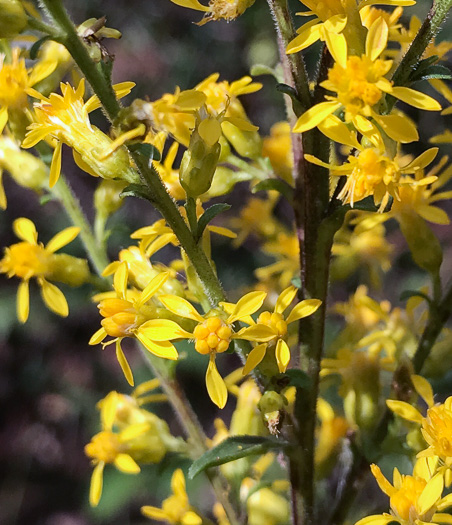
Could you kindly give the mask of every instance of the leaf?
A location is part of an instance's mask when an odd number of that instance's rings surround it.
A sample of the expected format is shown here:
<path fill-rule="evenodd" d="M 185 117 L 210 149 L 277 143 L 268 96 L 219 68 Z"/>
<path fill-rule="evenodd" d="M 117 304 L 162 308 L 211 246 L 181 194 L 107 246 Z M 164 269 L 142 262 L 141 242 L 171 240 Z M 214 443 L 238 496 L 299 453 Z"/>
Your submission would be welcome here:
<path fill-rule="evenodd" d="M 252 189 L 252 193 L 255 193 L 259 191 L 264 191 L 273 190 L 277 191 L 281 194 L 290 202 L 293 200 L 294 189 L 286 182 L 284 180 L 277 178 L 270 178 L 257 183 Z"/>
<path fill-rule="evenodd" d="M 124 198 L 125 197 L 135 197 L 144 199 L 149 201 L 150 197 L 148 191 L 146 187 L 139 184 L 130 184 L 120 193 L 120 197 Z"/>
<path fill-rule="evenodd" d="M 424 293 L 419 291 L 413 290 L 406 290 L 400 294 L 400 301 L 406 301 L 411 298 L 414 297 L 420 297 L 425 300 L 426 300 L 429 305 L 431 305 L 432 301 L 430 297 Z"/>
<path fill-rule="evenodd" d="M 301 289 L 302 284 L 301 283 L 301 278 L 299 277 L 295 277 L 291 279 L 291 284 L 295 286 L 296 288 Z"/>
<path fill-rule="evenodd" d="M 311 380 L 307 374 L 303 371 L 298 369 L 291 369 L 287 371 L 286 370 L 285 375 L 290 377 L 290 385 L 299 388 L 306 390 L 310 388 L 311 384 Z"/>
<path fill-rule="evenodd" d="M 207 226 L 215 217 L 221 213 L 230 209 L 231 205 L 224 203 L 218 203 L 209 207 L 198 220 L 197 238 L 200 239 L 204 231 Z"/>
<path fill-rule="evenodd" d="M 452 73 L 448 67 L 438 64 L 436 64 L 429 67 L 424 71 L 419 74 L 415 73 L 411 79 L 412 82 L 417 82 L 422 80 L 435 79 L 452 79 Z"/>
<path fill-rule="evenodd" d="M 208 451 L 192 463 L 188 473 L 190 479 L 192 479 L 198 474 L 208 468 L 220 465 L 245 457 L 264 454 L 271 450 L 283 449 L 289 445 L 287 442 L 276 438 L 245 435 L 230 437 Z"/>
<path fill-rule="evenodd" d="M 303 113 L 304 109 L 302 106 L 300 101 L 297 96 L 295 89 L 288 85 L 283 83 L 278 83 L 276 86 L 276 90 L 290 97 L 295 115 L 298 117 Z"/>
<path fill-rule="evenodd" d="M 150 144 L 144 143 L 136 143 L 128 145 L 128 149 L 134 153 L 138 154 L 142 157 L 148 162 L 153 161 L 151 160 L 160 161 L 161 159 L 161 155 L 158 149 L 154 146 Z"/>
<path fill-rule="evenodd" d="M 31 60 L 35 60 L 41 47 L 45 42 L 51 38 L 50 35 L 46 35 L 40 39 L 35 42 L 30 49 L 29 54 L 29 56 Z"/>

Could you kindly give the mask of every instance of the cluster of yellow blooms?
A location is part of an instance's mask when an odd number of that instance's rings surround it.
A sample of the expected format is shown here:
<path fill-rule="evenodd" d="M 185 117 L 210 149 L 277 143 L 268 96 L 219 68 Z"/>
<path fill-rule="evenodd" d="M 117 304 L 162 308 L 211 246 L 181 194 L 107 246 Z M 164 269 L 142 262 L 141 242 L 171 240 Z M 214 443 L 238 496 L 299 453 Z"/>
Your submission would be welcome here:
<path fill-rule="evenodd" d="M 290 437 L 297 432 L 295 386 L 291 366 L 299 367 L 298 320 L 310 326 L 326 307 L 325 300 L 310 296 L 297 281 L 301 268 L 300 248 L 307 232 L 294 231 L 279 207 L 281 194 L 297 199 L 297 163 L 329 170 L 331 203 L 344 210 L 344 221 L 331 240 L 331 281 L 342 281 L 363 270 L 366 283 L 356 287 L 348 301 L 336 303 L 329 311 L 341 317 L 341 327 L 317 364 L 311 354 L 301 365 L 318 376 L 319 395 L 311 409 L 315 434 L 313 459 L 318 480 L 340 472 L 340 456 L 350 452 L 351 444 L 364 445 L 378 426 L 392 378 L 406 368 L 410 384 L 427 405 L 426 414 L 414 406 L 418 396 L 386 401 L 388 409 L 412 424 L 407 442 L 417 455 L 411 476 L 394 469 L 392 485 L 375 463 L 370 469 L 382 491 L 390 498 L 390 512 L 361 518 L 355 525 L 451 523 L 452 495 L 444 493 L 452 483 L 452 397 L 437 405 L 428 380 L 414 373 L 411 363 L 428 320 L 418 307 L 425 299 L 433 316 L 441 297 L 439 271 L 444 253 L 429 224 L 449 225 L 448 215 L 436 202 L 452 198 L 452 191 L 443 188 L 452 178 L 452 168 L 446 155 L 436 162 L 439 147 L 432 147 L 413 156 L 403 154 L 403 145 L 419 141 L 419 132 L 411 117 L 393 104 L 400 102 L 424 111 L 441 112 L 438 100 L 408 85 L 397 85 L 391 79 L 421 25 L 415 16 L 407 26 L 402 23 L 403 8 L 415 4 L 414 0 L 300 0 L 306 10 L 298 14 L 314 18 L 302 25 L 285 50 L 288 55 L 302 52 L 320 40 L 329 54 L 324 78 L 315 94 L 316 103 L 272 127 L 269 136 L 263 138 L 247 114 L 240 97 L 259 91 L 263 86 L 248 75 L 230 83 L 215 72 L 190 90 L 178 88 L 154 101 L 138 99 L 121 111 L 108 134 L 91 123 L 90 113 L 102 106 L 99 96 L 85 96 L 85 77 L 62 82 L 74 61 L 63 46 L 50 40 L 43 42 L 33 66 L 27 67 L 28 51 L 17 46 L 14 37 L 26 27 L 27 16 L 42 24 L 25 1 L 6 1 L 17 24 L 15 32 L 0 21 L 0 34 L 10 53 L 0 55 L 0 207 L 6 210 L 7 200 L 1 177 L 4 169 L 16 183 L 39 194 L 62 196 L 62 146 L 69 147 L 78 168 L 101 181 L 94 197 L 97 243 L 105 249 L 107 220 L 121 206 L 123 198 L 145 184 L 137 158 L 146 157 L 147 168 L 161 180 L 177 215 L 216 279 L 211 252 L 211 233 L 219 234 L 241 250 L 258 243 L 263 254 L 274 261 L 256 260 L 256 287 L 235 292 L 236 301 L 216 300 L 198 272 L 174 219 L 167 216 L 132 233 L 135 244 L 121 250 L 115 260 L 105 262 L 95 278 L 86 259 L 56 252 L 86 232 L 79 226 L 67 227 L 42 245 L 33 221 L 23 217 L 15 219 L 12 229 L 20 241 L 5 248 L 0 273 L 20 279 L 17 297 L 17 317 L 22 324 L 29 318 L 29 282 L 36 278 L 45 306 L 64 318 L 70 312 L 65 296 L 53 282 L 74 286 L 104 284 L 93 297 L 102 318 L 88 345 L 115 346 L 117 360 L 129 385 L 135 386 L 124 339 L 140 344 L 164 368 L 184 357 L 183 347 L 206 357 L 205 391 L 215 406 L 223 410 L 231 393 L 237 400 L 230 424 L 216 418 L 216 435 L 201 446 L 206 451 L 233 436 Z M 192 443 L 172 435 L 168 424 L 141 405 L 151 401 L 172 401 L 163 394 L 150 393 L 160 384 L 155 380 L 137 386 L 130 396 L 111 391 L 99 404 L 101 429 L 84 448 L 94 467 L 89 502 L 95 507 L 101 499 L 104 468 L 111 464 L 127 474 L 139 474 L 141 465 L 162 462 L 169 451 L 193 458 Z M 255 460 L 245 456 L 220 466 L 221 475 L 234 486 L 250 525 L 283 525 L 289 521 L 288 480 L 281 473 L 282 460 L 272 451 Z M 372 289 L 379 291 L 399 247 L 385 236 L 390 219 L 397 221 L 416 264 L 433 278 L 433 299 L 424 290 L 410 297 L 405 309 L 372 298 Z M 191 506 L 182 469 L 176 469 L 171 480 L 172 493 L 159 507 L 143 506 L 142 514 L 151 519 L 177 525 L 202 525 L 204 510 Z M 227 194 L 244 181 L 263 193 L 250 198 L 235 215 L 227 218 L 229 227 L 210 224 L 208 200 Z M 252 6 L 255 0 L 211 0 L 207 6 L 197 0 L 172 0 L 175 4 L 205 13 L 199 25 L 218 20 L 232 21 Z M 117 38 L 120 34 L 94 18 L 79 26 L 76 33 L 96 63 L 105 59 L 101 38 Z M 292 143 L 316 129 L 334 144 L 328 159 L 308 153 L 294 159 Z M 423 57 L 432 64 L 445 59 L 452 44 L 431 42 Z M 451 340 L 445 330 L 432 349 L 428 366 L 436 368 Z M 224 378 L 216 366 L 236 349 L 243 366 Z M 452 90 L 434 74 L 429 85 L 451 104 Z M 124 82 L 109 87 L 118 100 L 131 93 L 135 83 Z M 156 261 L 156 254 L 169 245 L 179 255 L 166 265 Z M 229 525 L 226 509 L 218 502 L 212 511 L 220 525 Z M 431 140 L 440 143 L 452 142 L 452 133 L 447 131 Z M 335 383 L 337 395 L 331 405 L 327 400 Z M 251 377 L 259 378 L 260 390 Z"/>

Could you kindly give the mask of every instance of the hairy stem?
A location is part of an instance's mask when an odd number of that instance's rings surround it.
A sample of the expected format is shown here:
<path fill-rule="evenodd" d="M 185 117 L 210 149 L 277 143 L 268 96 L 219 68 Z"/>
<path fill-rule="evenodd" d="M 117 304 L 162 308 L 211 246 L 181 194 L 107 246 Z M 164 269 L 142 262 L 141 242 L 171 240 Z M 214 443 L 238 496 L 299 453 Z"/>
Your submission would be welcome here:
<path fill-rule="evenodd" d="M 94 267 L 97 274 L 101 276 L 103 271 L 109 262 L 104 246 L 98 242 L 94 235 L 91 227 L 77 199 L 63 174 L 61 173 L 58 181 L 51 191 L 61 203 L 72 223 L 80 228 L 80 238 L 85 248 L 87 255 Z"/>
<path fill-rule="evenodd" d="M 199 457 L 208 450 L 207 442 L 207 438 L 195 412 L 192 407 L 178 381 L 168 369 L 161 359 L 156 358 L 143 349 L 140 344 L 146 361 L 150 366 L 154 374 L 159 380 L 162 388 L 190 442 L 194 457 Z M 238 516 L 238 512 L 231 503 L 227 496 L 229 492 L 229 486 L 227 481 L 218 469 L 208 469 L 206 473 L 213 490 L 218 501 L 223 507 L 231 525 L 239 525 L 240 521 Z"/>

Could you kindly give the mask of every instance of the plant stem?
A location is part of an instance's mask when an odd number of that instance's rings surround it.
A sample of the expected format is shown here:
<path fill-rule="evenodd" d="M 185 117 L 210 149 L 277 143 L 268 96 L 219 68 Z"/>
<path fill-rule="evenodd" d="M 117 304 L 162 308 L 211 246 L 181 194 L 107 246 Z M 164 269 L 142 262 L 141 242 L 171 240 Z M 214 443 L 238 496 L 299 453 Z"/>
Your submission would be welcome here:
<path fill-rule="evenodd" d="M 407 86 L 411 74 L 419 62 L 425 50 L 429 44 L 439 32 L 442 24 L 445 20 L 452 5 L 452 0 L 434 1 L 427 16 L 413 41 L 393 75 L 392 80 L 395 86 Z M 388 110 L 391 110 L 396 101 L 394 97 L 387 96 Z"/>
<path fill-rule="evenodd" d="M 154 374 L 159 379 L 160 384 L 170 403 L 180 423 L 189 439 L 195 457 L 199 457 L 208 450 L 207 442 L 207 438 L 195 412 L 192 407 L 179 383 L 168 369 L 166 365 L 162 360 L 151 355 L 140 346 L 146 361 L 150 366 Z M 240 521 L 238 517 L 238 513 L 229 500 L 227 496 L 229 492 L 229 487 L 227 481 L 218 469 L 207 469 L 206 474 L 218 501 L 223 507 L 231 525 L 239 525 Z"/>
<path fill-rule="evenodd" d="M 63 174 L 60 174 L 58 182 L 51 190 L 63 206 L 72 223 L 80 228 L 80 238 L 83 243 L 88 256 L 94 267 L 97 274 L 101 277 L 103 271 L 110 261 L 109 261 L 103 245 L 98 242 L 94 236 L 90 225 L 77 199 Z"/>

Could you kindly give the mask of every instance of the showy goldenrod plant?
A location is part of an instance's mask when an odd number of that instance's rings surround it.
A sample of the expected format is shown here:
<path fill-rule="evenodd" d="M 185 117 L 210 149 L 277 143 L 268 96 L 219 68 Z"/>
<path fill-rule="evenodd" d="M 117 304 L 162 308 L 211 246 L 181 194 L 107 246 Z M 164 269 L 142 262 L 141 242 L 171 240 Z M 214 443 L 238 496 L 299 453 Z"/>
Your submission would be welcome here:
<path fill-rule="evenodd" d="M 433 0 L 423 22 L 410 11 L 416 0 L 301 0 L 295 7 L 286 0 L 267 0 L 280 56 L 275 69 L 256 65 L 244 78 L 224 79 L 215 71 L 200 71 L 198 85 L 173 86 L 162 96 L 148 91 L 143 99 L 134 96 L 135 78 L 113 85 L 114 59 L 107 40 L 120 38 L 120 30 L 106 27 L 106 17 L 72 21 L 70 1 L 40 0 L 38 7 L 25 0 L 0 0 L 0 171 L 42 202 L 54 198 L 73 224 L 48 240 L 20 208 L 11 210 L 0 179 L 0 207 L 15 216 L 12 228 L 19 241 L 4 248 L 0 270 L 7 278 L 18 279 L 17 314 L 20 324 L 30 318 L 30 284 L 36 281 L 46 306 L 61 317 L 69 316 L 72 308 L 58 284 L 90 288 L 100 326 L 85 343 L 95 352 L 114 352 L 124 377 L 121 393 L 111 391 L 98 403 L 99 429 L 84 448 L 93 466 L 88 502 L 94 507 L 100 504 L 110 468 L 138 478 L 149 463 L 172 466 L 171 492 L 160 502 L 150 489 L 141 509 L 144 518 L 176 525 L 285 525 L 360 525 L 452 523 L 452 399 L 433 389 L 452 370 L 452 337 L 447 324 L 452 313 L 452 281 L 445 279 L 452 263 L 434 225 L 449 225 L 452 167 L 448 155 L 452 133 L 447 129 L 452 97 L 447 59 L 452 45 L 440 31 L 452 5 L 452 0 Z M 115 245 L 109 237 L 109 221 L 126 200 L 139 199 L 161 215 L 157 221 L 144 219 L 126 247 Z M 197 25 L 233 22 L 246 11 L 252 14 L 254 0 L 171 0 L 176 6 L 201 12 Z M 244 102 L 275 87 L 275 83 L 260 83 L 263 73 L 274 77 L 287 112 L 268 130 L 260 130 Z M 260 262 L 247 280 L 253 286 L 223 290 L 220 266 L 250 245 Z M 399 303 L 391 305 L 388 274 L 403 251 L 409 251 L 419 276 L 417 289 L 402 289 Z M 80 202 L 62 172 L 62 155 L 67 148 L 79 170 L 97 179 L 92 202 Z M 195 360 L 205 378 L 195 388 L 209 403 L 193 407 L 178 378 L 179 362 Z M 139 358 L 149 366 L 149 380 L 135 384 L 135 364 Z M 212 490 L 191 495 L 191 479 L 204 475 Z M 230 251 L 227 258 L 216 260 L 212 246 L 218 234 Z M 77 236 L 87 252 L 81 257 L 63 252 Z M 152 402 L 166 403 L 165 417 L 153 413 Z M 92 225 L 84 213 L 91 204 L 96 214 Z M 182 436 L 174 430 L 172 413 L 180 423 Z M 140 497 L 151 487 L 143 485 Z"/>

